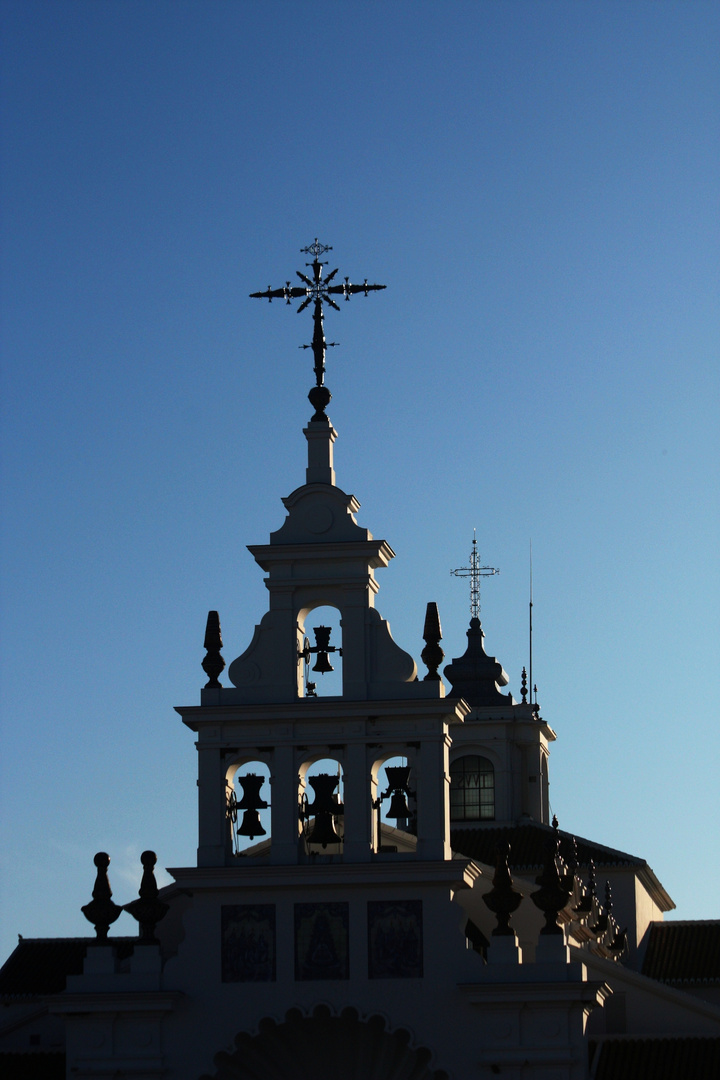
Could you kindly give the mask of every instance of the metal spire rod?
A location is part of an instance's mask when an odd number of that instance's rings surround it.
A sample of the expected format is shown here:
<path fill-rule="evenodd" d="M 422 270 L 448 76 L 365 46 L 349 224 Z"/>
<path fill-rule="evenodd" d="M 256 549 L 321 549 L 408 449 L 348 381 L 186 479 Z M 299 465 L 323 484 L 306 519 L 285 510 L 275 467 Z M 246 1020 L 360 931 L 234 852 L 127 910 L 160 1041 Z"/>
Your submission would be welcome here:
<path fill-rule="evenodd" d="M 312 263 L 305 264 L 312 269 L 312 278 L 300 271 L 295 271 L 303 284 L 299 286 L 292 286 L 288 280 L 284 287 L 273 290 L 269 285 L 266 291 L 249 294 L 253 298 L 284 299 L 288 305 L 295 299 L 301 300 L 296 312 L 301 312 L 314 303 L 312 345 L 303 345 L 299 348 L 312 348 L 314 359 L 315 386 L 308 396 L 316 411 L 313 420 L 327 420 L 324 411 L 331 398 L 330 392 L 324 386 L 326 348 L 338 344 L 334 342 L 327 343 L 324 334 L 324 320 L 323 303 L 339 311 L 339 307 L 332 298 L 333 295 L 342 295 L 347 302 L 351 295 L 384 289 L 385 285 L 369 284 L 366 278 L 362 285 L 352 284 L 346 276 L 341 284 L 330 284 L 338 272 L 337 268 L 323 277 L 323 268 L 327 263 L 320 260 L 320 255 L 332 250 L 332 246 L 320 244 L 316 237 L 313 243 L 299 250 L 314 257 Z"/>
<path fill-rule="evenodd" d="M 479 556 L 476 537 L 474 529 L 473 545 L 470 556 L 470 566 L 459 568 L 450 571 L 453 576 L 470 578 L 470 602 L 471 618 L 480 619 L 480 577 L 499 574 L 499 568 L 483 567 L 479 566 Z"/>
<path fill-rule="evenodd" d="M 529 609 L 529 682 L 532 704 L 532 698 L 533 678 L 532 674 L 533 668 L 533 579 L 532 554 L 532 542 L 530 539 L 530 586 Z"/>

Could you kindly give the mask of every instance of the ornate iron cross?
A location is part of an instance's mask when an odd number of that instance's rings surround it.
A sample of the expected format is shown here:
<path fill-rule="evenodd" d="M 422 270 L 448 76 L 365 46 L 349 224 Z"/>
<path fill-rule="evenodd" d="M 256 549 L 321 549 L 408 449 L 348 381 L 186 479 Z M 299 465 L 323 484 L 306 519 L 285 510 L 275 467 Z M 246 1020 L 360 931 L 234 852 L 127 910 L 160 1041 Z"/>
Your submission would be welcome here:
<path fill-rule="evenodd" d="M 332 250 L 332 246 L 320 244 L 316 237 L 314 243 L 300 250 L 304 253 L 313 255 L 313 262 L 305 264 L 312 269 L 312 278 L 299 271 L 295 271 L 303 284 L 299 286 L 292 286 L 288 280 L 284 287 L 273 290 L 269 285 L 266 291 L 249 294 L 253 298 L 284 299 L 288 305 L 295 299 L 302 299 L 296 311 L 301 312 L 314 303 L 312 344 L 299 347 L 313 349 L 316 384 L 308 395 L 315 411 L 312 421 L 327 421 L 325 410 L 331 399 L 330 391 L 324 385 L 326 348 L 338 344 L 334 342 L 327 343 L 324 334 L 324 323 L 323 304 L 328 304 L 337 311 L 341 310 L 331 296 L 342 295 L 347 302 L 351 295 L 384 289 L 385 285 L 369 284 L 366 278 L 362 285 L 352 284 L 346 276 L 341 284 L 330 284 L 338 272 L 337 268 L 323 277 L 323 267 L 328 263 L 320 261 L 319 255 Z"/>
<path fill-rule="evenodd" d="M 500 572 L 498 568 L 484 567 L 479 566 L 479 557 L 476 538 L 474 529 L 473 545 L 470 556 L 470 566 L 455 569 L 450 571 L 453 576 L 470 578 L 470 600 L 471 618 L 480 618 L 480 576 L 493 576 Z"/>

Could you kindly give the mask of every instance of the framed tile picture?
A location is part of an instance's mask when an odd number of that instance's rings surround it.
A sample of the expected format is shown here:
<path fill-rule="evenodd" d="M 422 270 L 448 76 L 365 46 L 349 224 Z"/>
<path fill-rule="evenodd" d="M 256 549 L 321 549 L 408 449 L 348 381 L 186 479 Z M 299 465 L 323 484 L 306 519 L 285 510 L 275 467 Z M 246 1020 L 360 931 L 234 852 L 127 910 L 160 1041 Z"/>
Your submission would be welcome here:
<path fill-rule="evenodd" d="M 423 974 L 423 925 L 421 900 L 400 901 L 368 901 L 368 975 L 369 979 L 394 978 L 421 978 Z"/>
<path fill-rule="evenodd" d="M 222 982 L 274 982 L 276 977 L 275 932 L 275 904 L 257 904 L 253 905 L 223 905 L 221 914 L 222 936 Z"/>
<path fill-rule="evenodd" d="M 332 902 L 328 903 L 295 903 L 295 978 L 300 981 L 310 980 L 349 979 L 349 906 L 347 902 Z"/>

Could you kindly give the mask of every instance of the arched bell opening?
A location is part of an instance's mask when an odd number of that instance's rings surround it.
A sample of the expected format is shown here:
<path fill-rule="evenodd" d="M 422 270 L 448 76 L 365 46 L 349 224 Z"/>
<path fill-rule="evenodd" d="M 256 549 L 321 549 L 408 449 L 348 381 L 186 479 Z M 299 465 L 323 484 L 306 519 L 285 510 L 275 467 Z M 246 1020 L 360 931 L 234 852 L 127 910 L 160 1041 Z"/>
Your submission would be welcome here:
<path fill-rule="evenodd" d="M 246 758 L 232 763 L 226 774 L 227 815 L 230 845 L 233 856 L 260 856 L 269 853 L 271 842 L 271 826 L 270 765 L 264 760 Z"/>
<path fill-rule="evenodd" d="M 343 853 L 344 821 L 344 775 L 341 762 L 335 758 L 317 756 L 305 760 L 298 771 L 298 806 L 299 840 L 302 853 L 312 859 L 322 858 L 334 861 L 341 858 Z"/>
<path fill-rule="evenodd" d="M 417 816 L 417 795 L 414 778 L 415 770 L 414 756 L 407 751 L 403 754 L 389 750 L 387 754 L 374 762 L 371 772 L 371 800 L 373 811 L 372 846 L 377 854 L 416 850 Z"/>
<path fill-rule="evenodd" d="M 307 698 L 342 696 L 343 688 L 342 653 L 342 624 L 339 610 L 331 605 L 305 606 L 298 614 L 298 630 L 300 642 L 298 650 L 301 669 L 302 695 Z"/>

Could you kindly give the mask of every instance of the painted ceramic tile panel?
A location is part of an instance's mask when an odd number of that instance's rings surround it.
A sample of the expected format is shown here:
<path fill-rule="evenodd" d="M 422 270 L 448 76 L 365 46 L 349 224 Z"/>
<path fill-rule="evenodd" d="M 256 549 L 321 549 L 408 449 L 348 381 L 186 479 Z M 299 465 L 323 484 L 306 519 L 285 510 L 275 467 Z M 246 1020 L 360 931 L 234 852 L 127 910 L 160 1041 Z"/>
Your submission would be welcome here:
<path fill-rule="evenodd" d="M 256 905 L 222 905 L 222 982 L 273 982 L 276 977 L 275 934 L 275 904 L 260 904 Z"/>

